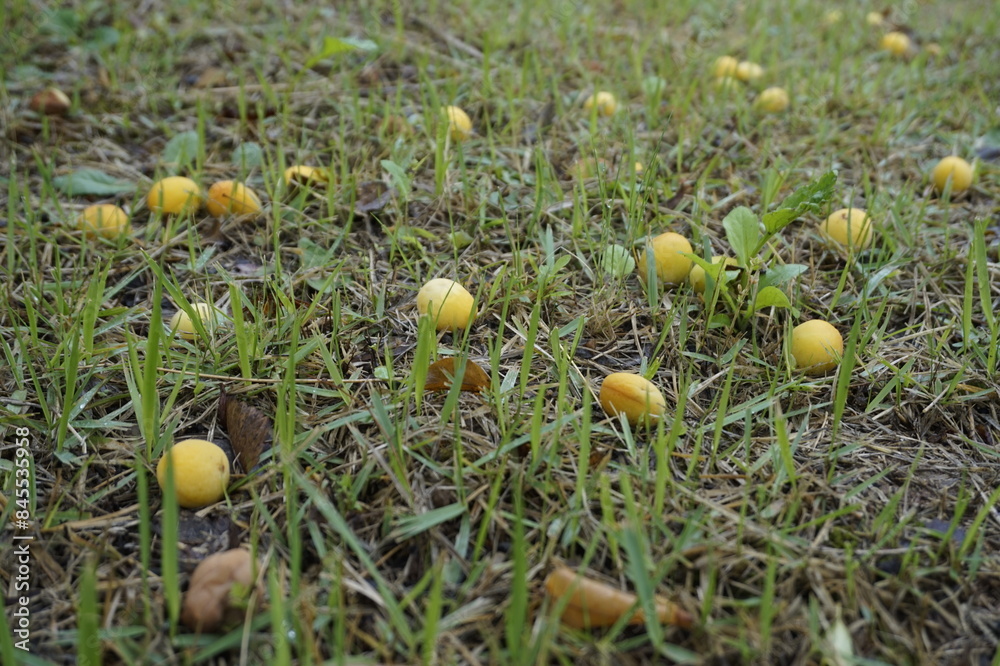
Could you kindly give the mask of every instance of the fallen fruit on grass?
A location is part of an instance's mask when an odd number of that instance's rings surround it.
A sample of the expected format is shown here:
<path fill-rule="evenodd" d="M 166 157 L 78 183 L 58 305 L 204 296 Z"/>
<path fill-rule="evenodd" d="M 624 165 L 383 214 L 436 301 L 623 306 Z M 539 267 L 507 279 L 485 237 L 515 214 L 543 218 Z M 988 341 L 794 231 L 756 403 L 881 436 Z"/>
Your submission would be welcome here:
<path fill-rule="evenodd" d="M 420 315 L 429 315 L 435 322 L 436 329 L 440 331 L 463 329 L 471 325 L 477 313 L 473 297 L 469 291 L 460 284 L 452 280 L 444 278 L 437 278 L 429 281 L 420 289 L 417 295 L 417 305 Z"/>
<path fill-rule="evenodd" d="M 787 91 L 780 87 L 769 87 L 761 92 L 757 99 L 756 104 L 759 109 L 769 113 L 779 113 L 784 111 L 788 108 L 790 101 Z"/>
<path fill-rule="evenodd" d="M 693 263 L 688 276 L 688 280 L 693 290 L 700 295 L 704 294 L 707 283 L 706 270 L 699 265 Z M 737 266 L 738 262 L 734 257 L 712 256 L 712 264 L 717 265 L 723 262 L 728 266 Z"/>
<path fill-rule="evenodd" d="M 713 65 L 712 73 L 716 78 L 735 77 L 737 69 L 739 65 L 739 61 L 734 57 L 726 55 L 717 58 Z"/>
<path fill-rule="evenodd" d="M 607 414 L 614 417 L 624 414 L 631 425 L 661 418 L 666 408 L 666 403 L 660 391 L 652 382 L 637 374 L 621 372 L 608 375 L 602 383 L 599 395 L 600 404 Z"/>
<path fill-rule="evenodd" d="M 456 106 L 446 106 L 444 110 L 449 123 L 449 133 L 450 137 L 453 142 L 460 142 L 470 138 L 472 131 L 472 121 L 466 112 L 462 109 Z"/>
<path fill-rule="evenodd" d="M 114 238 L 127 232 L 129 228 L 129 219 L 127 213 L 121 208 L 112 204 L 98 204 L 87 207 L 78 218 L 78 228 L 88 237 L 102 236 L 106 238 Z"/>
<path fill-rule="evenodd" d="M 849 252 L 865 249 L 870 246 L 874 238 L 874 231 L 872 227 L 871 219 L 864 209 L 857 208 L 845 209 L 834 211 L 821 225 L 820 230 L 824 236 L 843 247 Z"/>
<path fill-rule="evenodd" d="M 194 340 L 197 336 L 197 330 L 194 322 L 189 314 L 183 310 L 178 310 L 171 318 L 169 325 L 171 331 L 175 331 L 178 336 L 186 340 Z M 214 322 L 215 311 L 214 307 L 208 303 L 193 303 L 192 307 L 196 312 L 206 329 L 210 328 L 210 324 Z"/>
<path fill-rule="evenodd" d="M 574 570 L 560 565 L 546 579 L 544 585 L 547 592 L 553 599 L 553 606 L 567 596 L 568 599 L 560 617 L 562 623 L 578 629 L 612 626 L 625 615 L 634 610 L 627 623 L 631 625 L 642 625 L 646 623 L 645 613 L 641 607 L 637 608 L 638 600 L 636 595 L 621 591 L 609 585 L 578 574 Z M 656 597 L 655 604 L 657 618 L 662 624 L 690 628 L 693 624 L 693 617 L 671 601 Z"/>
<path fill-rule="evenodd" d="M 222 500 L 229 483 L 230 473 L 230 463 L 224 451 L 218 446 L 210 441 L 198 439 L 188 439 L 177 443 L 165 453 L 158 463 L 156 473 L 158 482 L 161 488 L 166 488 L 168 468 L 172 469 L 174 490 L 178 505 L 187 508 L 198 508 Z"/>
<path fill-rule="evenodd" d="M 735 71 L 735 77 L 741 81 L 746 82 L 753 82 L 762 78 L 764 71 L 762 66 L 756 63 L 749 61 L 744 61 L 739 63 Z"/>
<path fill-rule="evenodd" d="M 308 185 L 313 186 L 327 182 L 327 175 L 324 169 L 303 165 L 296 165 L 287 168 L 283 175 L 283 180 L 287 188 L 302 185 Z"/>
<path fill-rule="evenodd" d="M 151 211 L 162 214 L 179 214 L 193 213 L 199 209 L 203 201 L 200 187 L 191 179 L 179 176 L 170 176 L 162 179 L 154 183 L 147 196 L 147 206 Z"/>
<path fill-rule="evenodd" d="M 904 33 L 896 31 L 885 33 L 881 39 L 880 44 L 880 48 L 895 56 L 902 56 L 908 54 L 912 47 L 912 43 L 909 37 Z"/>
<path fill-rule="evenodd" d="M 196 632 L 215 632 L 228 626 L 238 624 L 244 617 L 244 606 L 249 595 L 256 589 L 253 557 L 249 551 L 239 548 L 212 554 L 200 562 L 192 574 L 188 590 L 184 596 L 181 620 L 184 625 Z"/>
<path fill-rule="evenodd" d="M 691 270 L 693 261 L 682 253 L 692 253 L 692 247 L 686 237 L 674 232 L 665 232 L 647 241 L 647 245 L 640 251 L 637 260 L 637 264 L 640 280 L 646 283 L 648 274 L 648 257 L 651 252 L 655 261 L 655 271 L 657 276 L 664 284 L 673 285 L 681 284 Z"/>
<path fill-rule="evenodd" d="M 792 334 L 791 352 L 796 364 L 796 368 L 803 371 L 809 375 L 817 375 L 822 374 L 836 367 L 843 353 L 844 347 L 843 339 L 840 333 L 836 328 L 826 321 L 817 319 L 804 322 L 793 329 Z"/>
<path fill-rule="evenodd" d="M 67 114 L 71 106 L 71 100 L 67 95 L 57 88 L 50 87 L 35 94 L 29 101 L 29 107 L 31 110 L 44 115 L 56 115 L 61 116 Z"/>
<path fill-rule="evenodd" d="M 965 160 L 957 156 L 949 156 L 940 160 L 933 170 L 931 176 L 935 189 L 940 193 L 944 192 L 950 180 L 952 194 L 962 192 L 971 186 L 973 175 L 972 166 Z"/>
<path fill-rule="evenodd" d="M 616 112 L 618 105 L 616 98 L 612 93 L 605 91 L 599 91 L 587 98 L 583 104 L 583 108 L 588 111 L 596 108 L 598 114 L 607 117 L 612 115 Z"/>
<path fill-rule="evenodd" d="M 866 23 L 871 26 L 875 27 L 880 26 L 884 23 L 884 17 L 882 13 L 875 11 L 871 11 L 866 16 Z"/>
<path fill-rule="evenodd" d="M 254 191 L 242 183 L 227 180 L 217 182 L 209 188 L 206 206 L 209 213 L 216 217 L 222 217 L 228 214 L 239 215 L 246 215 L 259 213 L 262 208 L 261 201 Z"/>

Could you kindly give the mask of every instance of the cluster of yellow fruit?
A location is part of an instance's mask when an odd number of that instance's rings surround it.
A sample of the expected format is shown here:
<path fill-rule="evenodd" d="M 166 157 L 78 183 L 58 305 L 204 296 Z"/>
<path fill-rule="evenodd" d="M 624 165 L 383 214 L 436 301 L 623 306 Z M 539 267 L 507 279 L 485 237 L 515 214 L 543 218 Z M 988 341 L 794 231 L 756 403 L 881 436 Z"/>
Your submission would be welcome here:
<path fill-rule="evenodd" d="M 718 58 L 713 65 L 712 72 L 716 80 L 716 86 L 722 89 L 732 89 L 738 86 L 737 82 L 754 83 L 763 78 L 764 70 L 762 66 L 750 61 L 739 61 L 735 57 L 726 55 Z M 773 86 L 761 91 L 754 102 L 756 108 L 767 113 L 780 113 L 786 110 L 791 102 L 788 92 L 783 87 Z"/>

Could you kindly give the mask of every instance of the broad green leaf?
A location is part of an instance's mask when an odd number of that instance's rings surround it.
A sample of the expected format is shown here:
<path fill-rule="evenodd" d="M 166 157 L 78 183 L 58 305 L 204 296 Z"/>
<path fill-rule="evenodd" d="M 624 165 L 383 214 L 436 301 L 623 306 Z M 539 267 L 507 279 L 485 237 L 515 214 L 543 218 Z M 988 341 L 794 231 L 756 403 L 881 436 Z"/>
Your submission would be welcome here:
<path fill-rule="evenodd" d="M 232 160 L 233 164 L 244 170 L 259 167 L 263 164 L 263 151 L 259 144 L 252 142 L 247 142 L 239 144 L 233 153 Z"/>
<path fill-rule="evenodd" d="M 778 209 L 789 209 L 796 212 L 795 218 L 807 212 L 816 212 L 832 198 L 837 179 L 837 172 L 829 171 L 817 180 L 798 189 L 783 200 Z"/>
<path fill-rule="evenodd" d="M 749 208 L 741 206 L 730 212 L 723 221 L 728 240 L 741 265 L 747 266 L 751 254 L 756 248 L 760 235 L 758 219 Z"/>
<path fill-rule="evenodd" d="M 614 276 L 619 277 L 630 274 L 635 269 L 635 261 L 632 257 L 628 249 L 621 245 L 611 245 L 603 252 L 601 260 L 601 267 L 605 272 Z"/>
<path fill-rule="evenodd" d="M 662 93 L 666 88 L 667 82 L 662 78 L 655 75 L 647 77 L 642 81 L 641 86 L 645 96 L 652 97 Z"/>
<path fill-rule="evenodd" d="M 781 285 L 789 282 L 799 275 L 806 271 L 808 267 L 804 265 L 794 264 L 786 264 L 769 268 L 763 275 L 760 280 L 760 289 L 762 290 L 768 286 L 777 285 Z"/>
<path fill-rule="evenodd" d="M 350 38 L 343 38 L 325 37 L 320 51 L 309 59 L 305 64 L 306 68 L 310 68 L 326 58 L 336 55 L 356 51 L 360 51 L 371 52 L 377 50 L 377 44 L 371 40 Z"/>
<path fill-rule="evenodd" d="M 171 167 L 175 173 L 193 162 L 198 153 L 199 145 L 199 136 L 196 131 L 191 130 L 175 135 L 166 145 L 161 156 L 161 162 Z"/>
<path fill-rule="evenodd" d="M 776 233 L 793 222 L 799 217 L 799 213 L 794 209 L 786 208 L 782 208 L 765 214 L 762 219 L 765 228 L 768 233 Z"/>
<path fill-rule="evenodd" d="M 134 191 L 136 186 L 133 182 L 116 178 L 100 170 L 88 168 L 84 168 L 67 175 L 54 178 L 53 185 L 62 192 L 70 196 L 79 195 L 93 195 L 108 196 L 121 194 Z"/>
<path fill-rule="evenodd" d="M 93 32 L 89 34 L 85 46 L 89 50 L 96 51 L 117 45 L 120 40 L 120 34 L 118 30 L 110 26 L 99 26 Z"/>
<path fill-rule="evenodd" d="M 331 262 L 335 248 L 326 249 L 307 238 L 301 237 L 298 244 L 301 254 L 301 268 L 305 271 L 328 266 Z"/>
<path fill-rule="evenodd" d="M 399 192 L 401 196 L 405 196 L 410 191 L 410 178 L 406 173 L 405 169 L 395 162 L 388 160 L 382 160 L 381 165 L 390 175 L 394 182 L 395 189 Z"/>
<path fill-rule="evenodd" d="M 772 286 L 768 286 L 761 289 L 757 294 L 754 306 L 754 311 L 758 311 L 770 307 L 788 308 L 791 304 L 786 294 L 776 287 Z"/>

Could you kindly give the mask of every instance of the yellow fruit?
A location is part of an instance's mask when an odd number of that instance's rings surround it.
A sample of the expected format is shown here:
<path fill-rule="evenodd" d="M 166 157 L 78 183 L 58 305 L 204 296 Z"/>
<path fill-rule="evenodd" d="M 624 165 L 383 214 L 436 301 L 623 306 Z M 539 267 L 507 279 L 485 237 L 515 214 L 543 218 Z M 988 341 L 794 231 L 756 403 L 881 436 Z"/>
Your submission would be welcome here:
<path fill-rule="evenodd" d="M 728 55 L 719 57 L 714 63 L 712 71 L 713 75 L 717 78 L 735 77 L 737 69 L 739 65 L 739 61 L 734 57 Z"/>
<path fill-rule="evenodd" d="M 181 214 L 192 213 L 198 210 L 202 203 L 202 196 L 200 188 L 194 181 L 186 177 L 172 176 L 155 182 L 147 196 L 147 206 L 154 212 L 164 214 Z"/>
<path fill-rule="evenodd" d="M 197 336 L 197 331 L 194 323 L 191 317 L 183 310 L 178 310 L 172 317 L 169 324 L 171 331 L 175 331 L 177 336 L 186 340 L 194 340 Z M 210 330 L 213 323 L 213 319 L 215 315 L 215 309 L 210 303 L 193 303 L 192 306 L 206 329 Z"/>
<path fill-rule="evenodd" d="M 449 122 L 449 133 L 450 137 L 453 142 L 460 142 L 469 138 L 472 133 L 472 121 L 466 112 L 462 109 L 456 106 L 446 106 L 444 110 Z"/>
<path fill-rule="evenodd" d="M 687 239 L 681 235 L 673 232 L 666 232 L 655 237 L 648 241 L 646 246 L 640 250 L 637 260 L 637 266 L 640 279 L 645 283 L 648 273 L 648 252 L 652 252 L 656 265 L 656 275 L 664 284 L 675 285 L 682 283 L 690 271 L 693 261 L 681 252 L 692 253 L 692 247 Z"/>
<path fill-rule="evenodd" d="M 881 39 L 880 45 L 881 49 L 890 53 L 896 56 L 902 56 L 908 54 L 912 47 L 911 39 L 904 33 L 894 31 L 885 34 Z"/>
<path fill-rule="evenodd" d="M 302 165 L 296 165 L 286 169 L 283 175 L 283 181 L 287 187 L 294 187 L 300 185 L 309 185 L 313 186 L 327 182 L 327 175 L 324 169 Z"/>
<path fill-rule="evenodd" d="M 634 173 L 637 175 L 641 175 L 645 170 L 644 164 L 640 161 L 636 161 L 634 164 Z"/>
<path fill-rule="evenodd" d="M 844 344 L 843 339 L 839 331 L 829 323 L 823 320 L 810 320 L 796 326 L 792 332 L 791 352 L 796 364 L 797 369 L 801 370 L 810 375 L 822 374 L 836 367 L 844 351 Z"/>
<path fill-rule="evenodd" d="M 112 204 L 98 204 L 87 207 L 82 213 L 78 220 L 78 227 L 87 237 L 102 236 L 108 238 L 113 238 L 128 232 L 130 225 L 127 213 L 121 208 Z"/>
<path fill-rule="evenodd" d="M 473 296 L 460 284 L 452 280 L 443 278 L 429 280 L 417 293 L 417 305 L 420 315 L 430 315 L 435 321 L 436 329 L 440 331 L 463 329 L 471 325 L 477 314 Z"/>
<path fill-rule="evenodd" d="M 688 280 L 693 290 L 700 295 L 704 293 L 707 283 L 706 270 L 699 265 L 693 263 L 688 276 Z M 738 266 L 738 261 L 733 257 L 713 256 L 712 261 L 712 265 L 717 265 L 724 261 L 725 265 L 730 266 Z"/>
<path fill-rule="evenodd" d="M 612 115 L 616 112 L 618 105 L 616 98 L 612 93 L 605 91 L 599 91 L 587 98 L 584 103 L 583 108 L 588 111 L 596 107 L 598 114 L 607 117 Z"/>
<path fill-rule="evenodd" d="M 759 64 L 748 61 L 744 61 L 739 63 L 735 71 L 735 78 L 745 82 L 753 82 L 758 80 L 763 77 L 764 70 Z"/>
<path fill-rule="evenodd" d="M 875 27 L 880 26 L 884 23 L 884 18 L 881 12 L 873 11 L 866 14 L 866 23 L 871 26 Z"/>
<path fill-rule="evenodd" d="M 166 488 L 168 466 L 172 469 L 174 490 L 179 505 L 186 508 L 198 508 L 219 501 L 224 497 L 230 478 L 230 463 L 224 451 L 217 445 L 209 441 L 197 439 L 189 439 L 177 443 L 165 453 L 158 463 L 156 472 L 158 482 L 161 488 Z"/>
<path fill-rule="evenodd" d="M 820 225 L 820 230 L 824 236 L 845 248 L 850 252 L 865 249 L 870 246 L 874 238 L 874 232 L 871 219 L 864 209 L 856 208 L 848 209 L 844 208 L 833 213 Z"/>
<path fill-rule="evenodd" d="M 239 215 L 246 215 L 259 213 L 262 208 L 261 201 L 254 191 L 241 183 L 233 181 L 219 181 L 212 185 L 209 190 L 206 205 L 208 212 L 215 217 L 222 217 L 228 214 Z"/>
<path fill-rule="evenodd" d="M 784 111 L 788 108 L 790 101 L 787 91 L 780 87 L 769 87 L 760 93 L 757 99 L 756 104 L 759 109 L 769 113 L 779 113 Z"/>
<path fill-rule="evenodd" d="M 650 381 L 639 375 L 631 373 L 613 373 L 605 378 L 601 386 L 599 397 L 600 404 L 607 414 L 614 417 L 624 414 L 630 424 L 644 423 L 662 417 L 666 408 L 666 403 L 659 389 Z"/>
<path fill-rule="evenodd" d="M 939 161 L 932 171 L 931 178 L 935 188 L 939 193 L 944 191 L 950 179 L 952 193 L 962 192 L 971 186 L 973 178 L 972 166 L 962 158 L 955 156 L 948 156 Z"/>

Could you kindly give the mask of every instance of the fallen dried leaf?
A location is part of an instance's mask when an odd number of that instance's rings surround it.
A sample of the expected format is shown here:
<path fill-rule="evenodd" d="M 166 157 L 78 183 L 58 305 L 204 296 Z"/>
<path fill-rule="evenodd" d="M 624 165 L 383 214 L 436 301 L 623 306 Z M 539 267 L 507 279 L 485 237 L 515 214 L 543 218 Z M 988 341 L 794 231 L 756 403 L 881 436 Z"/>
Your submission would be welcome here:
<path fill-rule="evenodd" d="M 221 391 L 218 412 L 218 417 L 221 425 L 228 435 L 235 455 L 235 460 L 241 467 L 243 471 L 249 473 L 257 464 L 261 454 L 271 446 L 272 438 L 272 425 L 270 419 L 261 411 Z"/>
<path fill-rule="evenodd" d="M 425 391 L 440 391 L 450 389 L 456 377 L 455 358 L 449 357 L 440 360 L 432 364 L 429 368 L 425 384 Z M 478 364 L 468 359 L 465 364 L 464 373 L 461 379 L 461 391 L 480 392 L 489 386 L 490 380 L 489 376 Z"/>
<path fill-rule="evenodd" d="M 569 600 L 560 618 L 563 623 L 576 628 L 608 627 L 614 624 L 624 615 L 636 607 L 637 595 L 621 591 L 609 585 L 577 574 L 575 570 L 560 565 L 545 580 L 546 591 L 557 601 L 569 594 Z M 656 598 L 657 616 L 661 623 L 690 629 L 693 623 L 692 616 L 671 601 Z M 642 608 L 638 608 L 627 622 L 631 625 L 643 625 L 646 621 Z"/>

